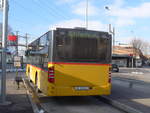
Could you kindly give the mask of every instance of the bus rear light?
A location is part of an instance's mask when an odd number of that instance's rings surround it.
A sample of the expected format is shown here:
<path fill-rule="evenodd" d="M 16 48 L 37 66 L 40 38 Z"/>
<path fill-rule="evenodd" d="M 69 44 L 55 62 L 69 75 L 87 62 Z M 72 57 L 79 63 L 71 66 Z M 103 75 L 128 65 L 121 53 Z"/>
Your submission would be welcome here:
<path fill-rule="evenodd" d="M 49 69 L 48 67 L 48 80 L 50 83 L 54 83 L 55 79 L 54 74 L 54 67 L 50 67 Z"/>

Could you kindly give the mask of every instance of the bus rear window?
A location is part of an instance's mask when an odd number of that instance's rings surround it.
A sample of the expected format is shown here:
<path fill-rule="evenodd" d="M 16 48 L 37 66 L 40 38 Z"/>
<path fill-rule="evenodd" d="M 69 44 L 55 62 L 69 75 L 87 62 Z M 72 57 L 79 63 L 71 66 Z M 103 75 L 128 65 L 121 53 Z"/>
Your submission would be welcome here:
<path fill-rule="evenodd" d="M 110 35 L 97 32 L 90 32 L 86 30 L 82 31 L 71 31 L 71 33 L 68 31 L 64 31 L 56 32 L 56 35 L 57 33 L 55 48 L 56 46 L 55 53 L 55 61 L 78 62 L 94 62 L 109 63 L 111 60 L 111 40 Z"/>

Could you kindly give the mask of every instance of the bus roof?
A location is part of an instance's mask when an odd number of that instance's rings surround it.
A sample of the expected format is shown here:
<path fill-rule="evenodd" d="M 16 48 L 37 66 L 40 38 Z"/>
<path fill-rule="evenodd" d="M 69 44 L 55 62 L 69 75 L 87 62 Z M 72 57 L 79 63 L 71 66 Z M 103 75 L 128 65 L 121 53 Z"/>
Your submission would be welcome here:
<path fill-rule="evenodd" d="M 84 28 L 80 27 L 77 27 L 73 28 L 55 28 L 57 29 L 53 31 L 62 30 L 67 30 L 80 31 L 84 31 L 95 32 L 104 33 L 108 34 L 108 32 L 95 30 L 91 30 Z"/>
<path fill-rule="evenodd" d="M 82 27 L 77 27 L 73 28 L 56 28 L 56 30 L 50 30 L 45 33 L 36 39 L 32 41 L 32 42 L 27 45 L 30 46 L 31 46 L 33 42 L 34 42 L 47 33 L 51 31 L 82 31 L 93 32 L 97 33 L 111 35 L 109 33 L 104 31 L 90 30 L 87 29 Z"/>

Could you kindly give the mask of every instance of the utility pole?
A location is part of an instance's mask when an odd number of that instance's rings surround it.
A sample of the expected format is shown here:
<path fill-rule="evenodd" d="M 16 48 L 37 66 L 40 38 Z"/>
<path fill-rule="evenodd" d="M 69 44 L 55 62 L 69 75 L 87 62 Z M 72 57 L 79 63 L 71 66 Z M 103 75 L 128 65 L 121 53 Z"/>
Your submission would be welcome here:
<path fill-rule="evenodd" d="M 7 44 L 6 46 L 7 42 L 8 30 L 7 32 L 8 28 L 7 30 L 8 26 L 8 6 L 9 8 L 8 4 L 8 0 L 2 0 L 3 4 L 3 28 L 2 32 L 3 30 L 2 34 L 3 32 L 2 37 L 2 61 L 1 59 L 2 63 L 2 69 L 1 84 L 1 94 L 0 105 L 6 105 L 10 104 L 10 102 L 6 102 L 6 52 Z"/>
<path fill-rule="evenodd" d="M 27 32 L 25 36 L 26 40 L 26 51 L 28 48 L 28 36 Z"/>
<path fill-rule="evenodd" d="M 88 29 L 88 8 L 89 0 L 86 0 L 86 20 L 85 18 L 86 24 L 86 29 Z"/>
<path fill-rule="evenodd" d="M 112 31 L 113 37 L 113 53 L 115 49 L 115 27 L 113 27 L 113 33 Z"/>
<path fill-rule="evenodd" d="M 16 41 L 16 56 L 18 56 L 18 44 L 19 34 L 18 36 L 19 32 L 20 31 L 16 31 L 17 40 Z"/>

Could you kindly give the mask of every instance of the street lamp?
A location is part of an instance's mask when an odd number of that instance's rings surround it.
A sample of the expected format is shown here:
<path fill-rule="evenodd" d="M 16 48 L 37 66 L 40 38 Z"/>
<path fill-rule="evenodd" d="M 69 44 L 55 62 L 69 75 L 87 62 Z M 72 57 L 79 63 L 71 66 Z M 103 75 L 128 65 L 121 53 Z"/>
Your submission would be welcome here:
<path fill-rule="evenodd" d="M 112 52 L 114 52 L 115 46 L 115 29 L 114 26 L 112 31 L 112 27 L 111 29 L 112 25 L 110 23 L 109 25 L 109 34 L 110 32 L 113 36 L 112 48 Z M 110 8 L 107 6 L 105 6 L 105 9 L 108 11 L 110 11 Z"/>
<path fill-rule="evenodd" d="M 111 9 L 107 6 L 105 6 L 106 11 L 107 10 L 109 10 Z"/>

